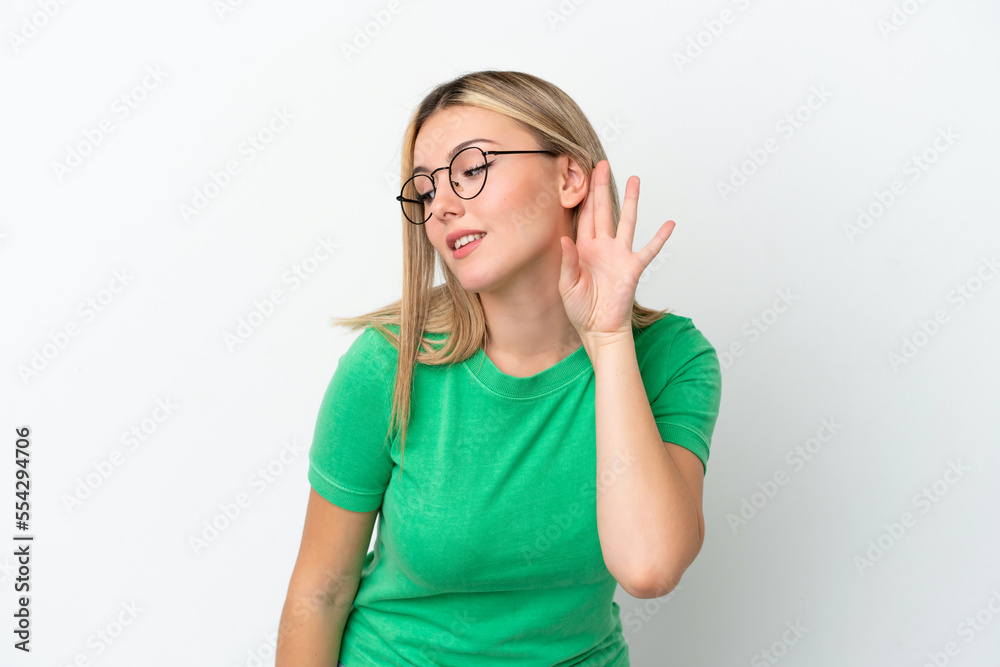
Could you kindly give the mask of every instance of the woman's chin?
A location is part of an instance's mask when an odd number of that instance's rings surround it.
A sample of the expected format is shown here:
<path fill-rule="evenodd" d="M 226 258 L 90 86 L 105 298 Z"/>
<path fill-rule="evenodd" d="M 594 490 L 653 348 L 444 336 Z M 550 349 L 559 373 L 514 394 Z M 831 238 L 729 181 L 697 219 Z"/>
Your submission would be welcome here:
<path fill-rule="evenodd" d="M 460 271 L 457 276 L 462 287 L 468 291 L 478 293 L 489 290 L 493 281 L 485 279 L 481 276 L 473 276 L 464 274 Z"/>

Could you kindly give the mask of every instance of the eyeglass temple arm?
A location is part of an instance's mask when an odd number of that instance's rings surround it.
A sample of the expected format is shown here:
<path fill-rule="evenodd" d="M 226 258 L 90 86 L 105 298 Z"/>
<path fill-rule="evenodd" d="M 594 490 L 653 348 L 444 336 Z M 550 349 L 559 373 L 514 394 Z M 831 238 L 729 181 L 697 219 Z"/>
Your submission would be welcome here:
<path fill-rule="evenodd" d="M 514 154 L 537 153 L 543 153 L 553 155 L 557 155 L 554 152 L 546 150 L 533 150 L 531 151 L 482 151 L 486 155 L 495 155 Z"/>

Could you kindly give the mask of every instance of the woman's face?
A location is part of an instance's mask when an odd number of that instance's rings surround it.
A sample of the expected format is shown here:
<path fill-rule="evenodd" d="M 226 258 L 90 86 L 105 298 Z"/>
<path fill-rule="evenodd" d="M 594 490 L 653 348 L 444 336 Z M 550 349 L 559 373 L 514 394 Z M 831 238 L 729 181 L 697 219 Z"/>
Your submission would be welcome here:
<path fill-rule="evenodd" d="M 553 263 L 557 272 L 561 260 L 560 235 L 571 236 L 572 209 L 582 198 L 573 189 L 566 191 L 564 170 L 570 159 L 546 154 L 487 155 L 488 172 L 483 190 L 472 199 L 461 199 L 448 184 L 447 168 L 435 173 L 436 191 L 427 211 L 431 216 L 423 226 L 428 239 L 465 289 L 475 292 L 520 288 L 551 274 Z M 451 150 L 466 141 L 485 150 L 540 150 L 532 135 L 506 116 L 486 109 L 464 105 L 437 111 L 425 121 L 415 141 L 414 167 L 424 167 L 428 172 L 449 165 Z M 485 237 L 458 255 L 449 245 L 448 236 L 465 229 L 486 233 Z M 576 187 L 586 196 L 586 188 Z"/>

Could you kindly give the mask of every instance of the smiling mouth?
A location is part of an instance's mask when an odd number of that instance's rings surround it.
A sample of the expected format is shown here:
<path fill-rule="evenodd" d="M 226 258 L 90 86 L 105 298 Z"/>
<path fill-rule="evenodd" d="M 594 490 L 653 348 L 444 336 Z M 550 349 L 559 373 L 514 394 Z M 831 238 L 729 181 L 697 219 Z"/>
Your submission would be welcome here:
<path fill-rule="evenodd" d="M 452 251 L 452 257 L 455 262 L 463 259 L 468 256 L 476 250 L 480 244 L 485 238 L 485 234 L 469 242 Z"/>
<path fill-rule="evenodd" d="M 466 246 L 477 241 L 486 236 L 486 232 L 474 232 L 474 233 L 463 236 L 456 239 L 452 242 L 448 244 L 448 249 L 452 251 L 460 250 Z M 470 239 L 460 246 L 456 246 L 457 243 L 464 238 Z"/>
<path fill-rule="evenodd" d="M 470 234 L 463 238 L 456 239 L 455 244 L 451 245 L 450 248 L 453 252 L 457 252 L 459 250 L 480 240 L 486 236 L 486 232 L 479 232 L 474 234 Z M 460 245 L 457 244 L 464 239 L 469 239 Z"/>

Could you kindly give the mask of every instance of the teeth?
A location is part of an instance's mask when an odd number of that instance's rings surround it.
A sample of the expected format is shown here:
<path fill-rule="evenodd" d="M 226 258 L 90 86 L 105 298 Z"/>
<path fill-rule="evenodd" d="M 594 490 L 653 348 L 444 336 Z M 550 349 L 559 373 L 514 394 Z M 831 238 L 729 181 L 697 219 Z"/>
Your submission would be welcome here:
<path fill-rule="evenodd" d="M 454 249 L 456 250 L 460 248 L 466 244 L 477 239 L 484 237 L 486 233 L 478 233 L 480 234 L 468 235 L 459 239 L 455 242 Z"/>

